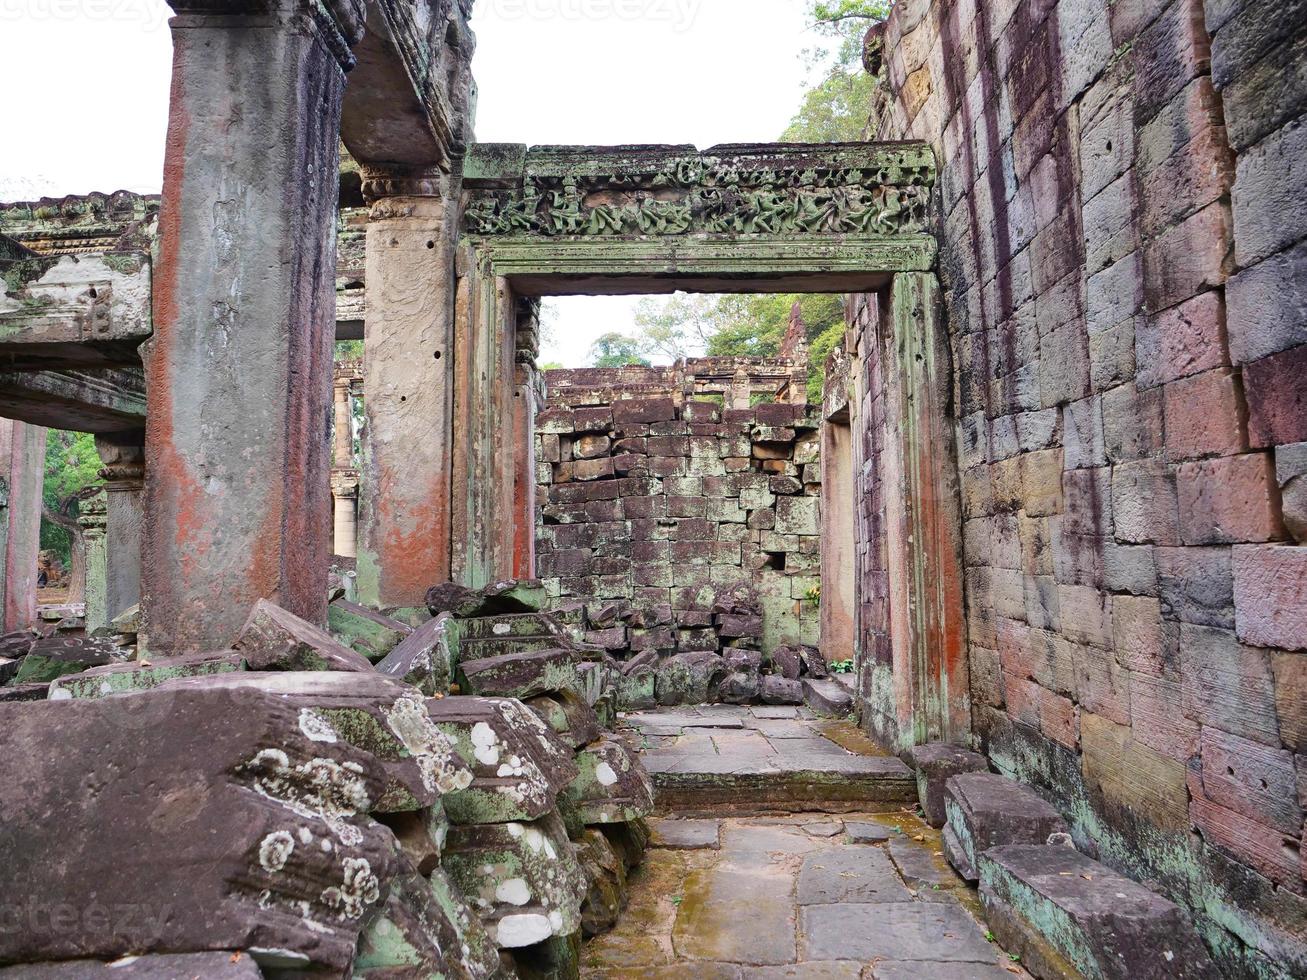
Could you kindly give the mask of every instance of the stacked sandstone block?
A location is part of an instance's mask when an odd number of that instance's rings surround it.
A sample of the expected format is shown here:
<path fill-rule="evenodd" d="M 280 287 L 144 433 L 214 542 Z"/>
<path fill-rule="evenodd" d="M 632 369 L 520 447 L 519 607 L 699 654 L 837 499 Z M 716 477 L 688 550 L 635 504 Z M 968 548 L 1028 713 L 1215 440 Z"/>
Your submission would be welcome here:
<path fill-rule="evenodd" d="M 816 418 L 802 405 L 760 404 L 748 409 L 723 408 L 713 401 L 664 397 L 618 398 L 604 405 L 578 404 L 590 396 L 566 387 L 537 418 L 538 497 L 541 515 L 537 533 L 538 571 L 555 602 L 578 601 L 588 607 L 589 640 L 620 656 L 651 651 L 661 656 L 750 646 L 770 653 L 776 646 L 817 642 L 818 623 L 820 469 Z M 550 372 L 575 376 L 584 372 Z"/>
<path fill-rule="evenodd" d="M 1307 949 L 1295 910 L 1307 888 L 1302 773 L 1307 750 L 1307 469 L 1307 97 L 1304 4 L 1259 0 L 1160 0 L 1144 3 L 1022 1 L 1000 4 L 901 3 L 885 29 L 885 137 L 931 140 L 940 163 L 941 255 L 956 373 L 971 678 L 976 729 L 998 766 L 1074 802 L 1080 823 L 1121 869 L 1168 883 L 1169 894 L 1196 911 L 1206 940 L 1235 974 L 1307 971 Z M 872 315 L 859 322 L 871 372 L 877 345 Z M 869 436 L 868 459 L 894 417 L 887 411 Z M 1215 900 L 1236 911 L 1220 921 L 1209 912 Z"/>

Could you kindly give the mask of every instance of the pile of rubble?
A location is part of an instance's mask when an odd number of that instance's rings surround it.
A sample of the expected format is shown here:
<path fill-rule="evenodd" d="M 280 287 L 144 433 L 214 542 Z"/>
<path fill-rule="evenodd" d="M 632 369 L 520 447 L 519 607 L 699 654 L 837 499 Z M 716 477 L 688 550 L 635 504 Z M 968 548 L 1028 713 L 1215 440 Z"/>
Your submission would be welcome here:
<path fill-rule="evenodd" d="M 779 645 L 767 654 L 761 649 L 762 610 L 757 595 L 750 587 L 737 587 L 718 596 L 707 610 L 675 612 L 668 604 L 639 609 L 626 599 L 586 606 L 580 603 L 567 603 L 556 612 L 586 644 L 603 649 L 622 673 L 618 688 L 619 710 L 643 710 L 659 706 L 679 706 L 717 703 L 791 705 L 805 702 L 805 680 L 821 680 L 829 676 L 826 662 L 815 646 Z M 673 622 L 696 624 L 689 628 L 700 634 L 699 648 L 665 652 L 657 648 L 631 646 L 631 637 L 636 634 L 671 633 Z"/>
<path fill-rule="evenodd" d="M 99 636 L 34 641 L 0 694 L 0 724 L 11 739 L 11 775 L 0 787 L 0 812 L 15 816 L 0 846 L 10 884 L 0 910 L 21 928 L 0 930 L 0 964 L 62 963 L 69 976 L 95 976 L 101 962 L 140 956 L 113 976 L 576 977 L 581 938 L 611 928 L 624 905 L 627 873 L 642 859 L 653 790 L 640 762 L 610 734 L 622 675 L 610 658 L 581 644 L 541 607 L 539 583 L 504 583 L 476 591 L 447 586 L 432 589 L 428 609 L 390 617 L 338 600 L 331 606 L 332 635 L 265 601 L 257 603 L 231 649 L 155 660 Z"/>

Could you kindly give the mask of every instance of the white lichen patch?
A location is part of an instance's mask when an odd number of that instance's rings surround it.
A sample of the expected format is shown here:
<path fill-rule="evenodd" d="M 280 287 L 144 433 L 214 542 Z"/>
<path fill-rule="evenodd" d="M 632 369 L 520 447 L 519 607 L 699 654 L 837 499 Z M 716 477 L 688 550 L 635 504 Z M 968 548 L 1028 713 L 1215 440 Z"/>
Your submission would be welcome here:
<path fill-rule="evenodd" d="M 344 844 L 352 846 L 362 841 L 362 831 L 350 822 L 351 818 L 368 810 L 370 803 L 366 782 L 362 777 L 363 770 L 358 764 L 350 762 L 342 764 L 327 758 L 315 758 L 293 767 L 286 753 L 278 749 L 263 749 L 244 767 L 253 773 L 252 787 L 258 793 L 287 807 L 301 816 L 321 819 Z"/>
<path fill-rule="evenodd" d="M 600 785 L 607 787 L 614 785 L 618 782 L 618 776 L 609 763 L 605 762 L 600 762 L 595 769 L 595 776 Z"/>
<path fill-rule="evenodd" d="M 292 835 L 286 831 L 275 831 L 267 835 L 260 844 L 259 851 L 259 863 L 264 870 L 270 873 L 280 872 L 286 865 L 295 848 L 295 841 Z"/>
<path fill-rule="evenodd" d="M 367 907 L 378 901 L 380 894 L 379 880 L 365 858 L 346 858 L 343 865 L 343 880 L 341 885 L 328 887 L 321 894 L 321 901 L 329 907 L 338 910 L 340 919 L 359 919 Z"/>
<path fill-rule="evenodd" d="M 477 722 L 471 730 L 471 739 L 474 755 L 477 761 L 484 765 L 493 766 L 498 763 L 501 749 L 501 744 L 493 728 L 485 722 Z"/>
<path fill-rule="evenodd" d="M 497 923 L 496 938 L 498 945 L 504 948 L 521 948 L 541 942 L 553 935 L 552 925 L 546 916 L 539 914 L 518 914 L 506 916 Z"/>
<path fill-rule="evenodd" d="M 300 827 L 297 833 L 301 843 L 307 845 L 311 844 L 314 838 L 312 832 L 306 827 Z"/>
<path fill-rule="evenodd" d="M 472 773 L 464 767 L 456 753 L 453 742 L 438 729 L 428 716 L 422 699 L 414 695 L 406 695 L 397 699 L 386 713 L 386 724 L 416 761 L 424 785 L 429 791 L 444 794 L 466 789 L 472 782 Z"/>
<path fill-rule="evenodd" d="M 498 636 L 503 636 L 509 634 L 511 631 L 511 624 L 502 622 L 493 624 L 492 629 L 493 633 Z"/>
<path fill-rule="evenodd" d="M 338 739 L 338 734 L 335 728 L 328 719 L 319 712 L 310 708 L 302 708 L 299 714 L 299 726 L 303 734 L 312 741 L 326 743 L 336 743 Z"/>
<path fill-rule="evenodd" d="M 527 904 L 531 898 L 531 892 L 527 883 L 523 878 L 515 877 L 506 880 L 498 884 L 495 891 L 495 897 L 498 901 L 520 907 Z"/>

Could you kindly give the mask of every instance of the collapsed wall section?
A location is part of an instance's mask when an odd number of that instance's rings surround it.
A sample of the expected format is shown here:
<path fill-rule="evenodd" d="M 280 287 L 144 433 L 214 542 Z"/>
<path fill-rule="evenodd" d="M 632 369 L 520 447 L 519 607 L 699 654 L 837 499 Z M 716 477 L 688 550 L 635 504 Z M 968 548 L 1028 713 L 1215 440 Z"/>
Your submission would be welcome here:
<path fill-rule="evenodd" d="M 1080 847 L 1164 891 L 1194 912 L 1204 939 L 1231 976 L 1307 974 L 1303 772 L 1307 748 L 1307 547 L 1303 547 L 1307 415 L 1304 251 L 1307 247 L 1307 93 L 1303 3 L 1076 0 L 942 3 L 915 0 L 897 5 L 882 34 L 868 39 L 869 66 L 882 74 L 879 139 L 927 139 L 937 153 L 941 259 L 954 362 L 974 728 L 995 766 L 1039 788 L 1069 816 Z M 883 575 L 877 538 L 889 504 L 873 482 L 862 488 L 863 653 L 880 651 L 876 586 Z M 876 409 L 876 357 L 863 355 L 867 378 L 859 442 L 869 462 L 899 422 Z M 868 304 L 852 304 L 857 329 L 869 336 Z"/>
<path fill-rule="evenodd" d="M 537 418 L 538 514 L 537 571 L 557 603 L 583 602 L 590 611 L 591 640 L 620 655 L 654 651 L 660 655 L 758 645 L 769 654 L 780 646 L 818 643 L 820 463 L 816 413 L 802 403 L 749 403 L 787 393 L 793 366 L 784 359 L 710 359 L 686 361 L 669 368 L 579 369 L 547 372 L 548 404 Z M 746 370 L 754 377 L 754 392 L 738 383 L 736 395 L 704 393 L 703 378 L 740 378 Z M 724 612 L 726 596 L 746 597 L 740 607 L 756 606 L 758 615 Z M 770 385 L 770 397 L 756 389 Z"/>

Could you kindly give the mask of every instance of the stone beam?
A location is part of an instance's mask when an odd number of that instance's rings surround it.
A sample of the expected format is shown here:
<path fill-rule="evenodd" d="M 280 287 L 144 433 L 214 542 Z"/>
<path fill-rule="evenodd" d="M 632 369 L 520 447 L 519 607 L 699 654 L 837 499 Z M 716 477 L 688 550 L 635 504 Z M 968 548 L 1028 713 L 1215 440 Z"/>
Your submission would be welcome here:
<path fill-rule="evenodd" d="M 115 432 L 144 426 L 146 413 L 145 379 L 142 369 L 138 367 L 56 371 L 0 371 L 0 410 L 6 417 L 52 428 L 94 433 Z"/>
<path fill-rule="evenodd" d="M 150 336 L 150 264 L 148 254 L 136 251 L 91 254 L 31 257 L 8 263 L 4 271 L 4 291 L 0 298 L 0 367 L 21 370 L 140 365 L 138 346 Z"/>
<path fill-rule="evenodd" d="M 43 494 L 46 428 L 9 419 L 0 419 L 0 596 L 3 628 L 6 632 L 26 628 L 36 619 L 36 581 Z"/>
<path fill-rule="evenodd" d="M 434 168 L 446 174 L 457 167 L 469 140 L 474 89 L 471 77 L 471 59 L 476 40 L 467 25 L 473 0 L 381 0 L 368 6 L 366 34 L 354 52 L 358 62 L 350 77 L 343 105 L 341 136 L 350 153 L 360 161 L 388 166 L 391 173 L 416 173 Z"/>
<path fill-rule="evenodd" d="M 251 4 L 174 0 L 172 86 L 153 309 L 155 334 L 149 354 L 143 591 L 145 645 L 152 650 L 177 652 L 226 647 L 234 639 L 252 603 L 263 597 L 310 621 L 324 623 L 331 532 L 330 445 L 335 245 L 341 103 L 353 45 L 363 32 L 362 2 L 292 0 L 251 13 Z"/>

